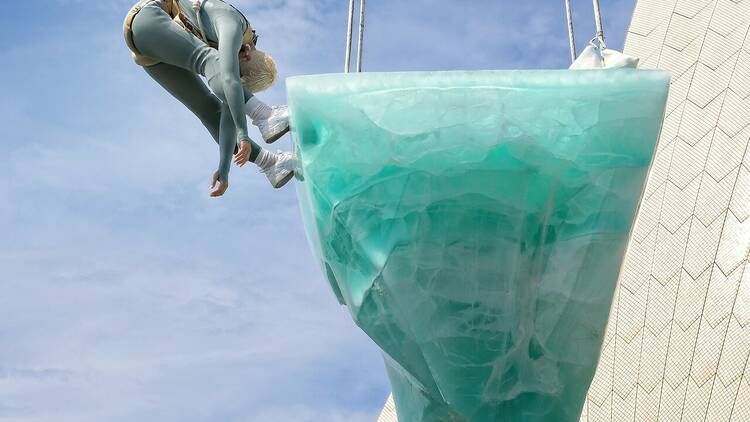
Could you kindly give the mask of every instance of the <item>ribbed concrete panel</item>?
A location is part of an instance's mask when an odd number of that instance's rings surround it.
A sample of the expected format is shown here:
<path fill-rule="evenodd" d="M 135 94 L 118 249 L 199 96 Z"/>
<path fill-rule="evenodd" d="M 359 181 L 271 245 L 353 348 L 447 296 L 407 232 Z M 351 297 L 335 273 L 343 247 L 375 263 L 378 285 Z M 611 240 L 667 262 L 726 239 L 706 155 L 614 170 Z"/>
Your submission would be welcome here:
<path fill-rule="evenodd" d="M 623 266 L 608 327 L 608 339 L 581 420 L 585 422 L 698 421 L 750 421 L 750 269 L 747 262 L 750 249 L 750 65 L 750 0 L 638 0 L 625 48 L 626 53 L 642 57 L 642 67 L 672 70 L 673 78 L 663 130 L 644 197 Z"/>

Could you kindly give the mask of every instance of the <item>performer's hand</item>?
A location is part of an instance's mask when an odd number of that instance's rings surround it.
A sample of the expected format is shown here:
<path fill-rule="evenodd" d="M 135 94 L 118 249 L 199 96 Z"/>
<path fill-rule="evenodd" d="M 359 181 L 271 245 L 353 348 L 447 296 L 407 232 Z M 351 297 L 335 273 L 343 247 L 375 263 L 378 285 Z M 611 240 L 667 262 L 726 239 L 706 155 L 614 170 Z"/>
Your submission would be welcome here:
<path fill-rule="evenodd" d="M 252 148 L 251 143 L 246 141 L 242 141 L 239 148 L 238 152 L 234 156 L 234 161 L 238 166 L 242 167 L 249 159 Z"/>
<path fill-rule="evenodd" d="M 212 180 L 210 197 L 218 197 L 223 195 L 227 190 L 229 185 L 227 180 L 219 181 L 219 173 L 218 171 L 214 173 Z M 216 186 L 218 181 L 218 187 Z"/>

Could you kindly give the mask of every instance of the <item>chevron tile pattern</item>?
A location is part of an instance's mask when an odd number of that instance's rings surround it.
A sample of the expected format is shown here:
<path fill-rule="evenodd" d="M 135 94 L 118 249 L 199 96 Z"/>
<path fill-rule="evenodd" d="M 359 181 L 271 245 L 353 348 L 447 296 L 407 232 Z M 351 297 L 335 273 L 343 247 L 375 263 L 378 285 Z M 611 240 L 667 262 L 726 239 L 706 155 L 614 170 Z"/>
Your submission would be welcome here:
<path fill-rule="evenodd" d="M 597 373 L 591 386 L 581 422 L 628 421 L 750 421 L 750 268 L 746 269 L 750 244 L 750 153 L 747 146 L 750 135 L 750 0 L 638 0 L 626 41 L 625 53 L 641 57 L 641 67 L 672 70 L 672 83 L 664 125 L 644 197 L 622 269 Z"/>

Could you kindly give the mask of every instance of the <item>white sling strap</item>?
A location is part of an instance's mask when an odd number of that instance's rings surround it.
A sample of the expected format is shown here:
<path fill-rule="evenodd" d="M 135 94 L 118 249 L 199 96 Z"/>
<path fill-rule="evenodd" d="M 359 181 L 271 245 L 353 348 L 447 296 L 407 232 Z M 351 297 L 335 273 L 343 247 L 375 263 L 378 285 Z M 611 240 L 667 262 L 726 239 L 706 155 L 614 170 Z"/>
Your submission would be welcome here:
<path fill-rule="evenodd" d="M 193 0 L 193 8 L 195 12 L 196 16 L 197 24 L 197 29 L 203 41 L 208 45 L 208 42 L 202 22 L 201 15 L 201 10 L 205 0 Z"/>

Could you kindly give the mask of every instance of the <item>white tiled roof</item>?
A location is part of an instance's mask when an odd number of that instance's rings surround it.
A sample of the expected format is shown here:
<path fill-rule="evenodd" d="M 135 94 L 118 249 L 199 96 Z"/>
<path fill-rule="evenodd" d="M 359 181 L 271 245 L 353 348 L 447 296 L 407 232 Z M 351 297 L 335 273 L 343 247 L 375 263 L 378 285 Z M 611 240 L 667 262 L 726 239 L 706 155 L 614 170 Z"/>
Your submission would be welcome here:
<path fill-rule="evenodd" d="M 388 397 L 388 398 L 382 411 L 378 418 L 377 422 L 398 422 L 398 420 L 392 395 Z"/>
<path fill-rule="evenodd" d="M 750 267 L 746 270 L 750 240 L 750 158 L 748 151 L 750 127 L 750 41 L 747 37 L 750 23 L 750 0 L 638 0 L 626 42 L 625 53 L 641 57 L 641 67 L 666 69 L 674 72 L 665 122 L 652 169 L 621 274 L 597 373 L 590 389 L 581 422 L 624 421 L 750 421 L 750 368 L 747 364 L 750 340 Z"/>

